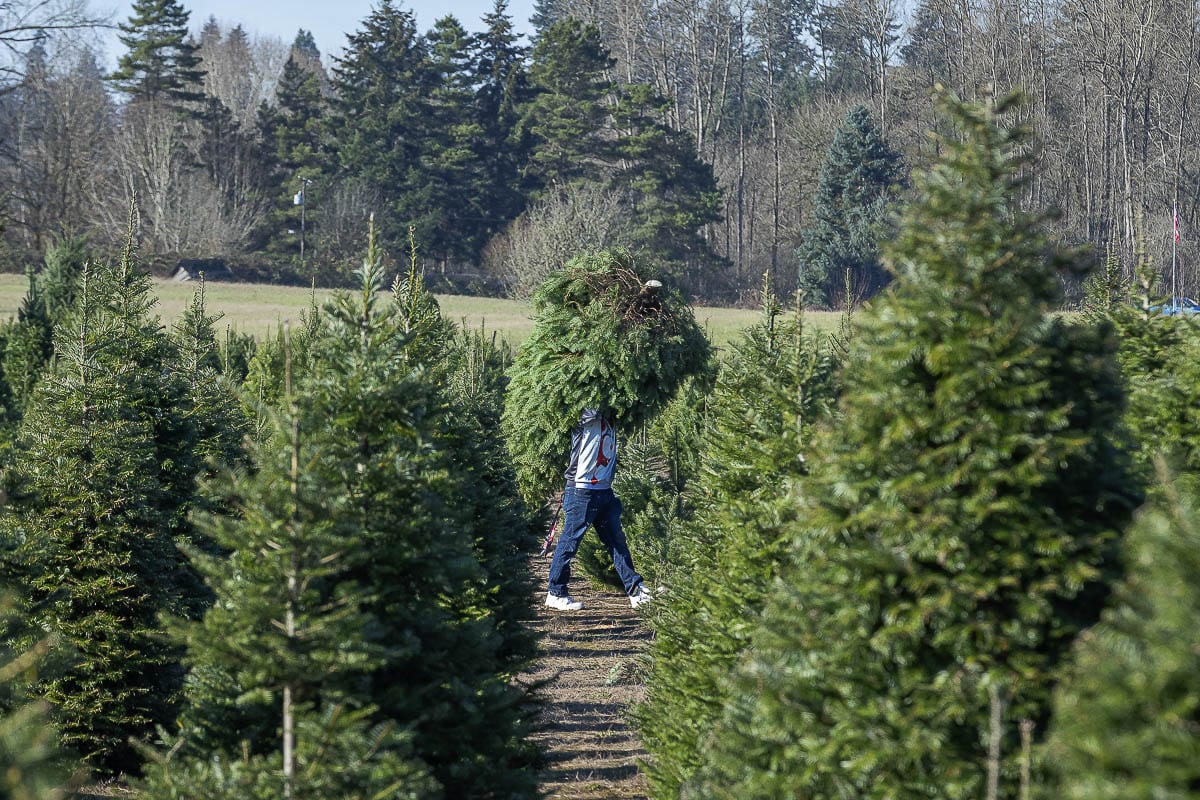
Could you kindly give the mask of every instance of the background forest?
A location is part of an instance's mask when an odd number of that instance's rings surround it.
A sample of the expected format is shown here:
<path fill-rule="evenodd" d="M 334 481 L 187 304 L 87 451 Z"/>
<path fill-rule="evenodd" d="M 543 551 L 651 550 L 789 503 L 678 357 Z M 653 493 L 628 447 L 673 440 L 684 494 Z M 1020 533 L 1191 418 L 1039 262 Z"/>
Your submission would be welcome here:
<path fill-rule="evenodd" d="M 0 5 L 4 59 L 0 85 L 0 262 L 9 270 L 25 271 L 57 237 L 82 236 L 115 253 L 126 211 L 135 197 L 142 213 L 144 261 L 165 272 L 184 259 L 218 259 L 244 278 L 346 284 L 356 266 L 370 211 L 388 252 L 415 226 L 426 272 L 456 290 L 530 292 L 551 265 L 583 246 L 620 245 L 666 265 L 690 296 L 727 301 L 756 297 L 764 274 L 781 294 L 802 286 L 813 304 L 842 305 L 847 267 L 855 297 L 871 294 L 884 279 L 874 243 L 910 173 L 939 154 L 927 130 L 942 130 L 930 97 L 939 82 L 966 99 L 1020 87 L 1030 98 L 1020 113 L 1041 145 L 1019 202 L 1028 211 L 1061 210 L 1050 231 L 1058 241 L 1115 251 L 1129 272 L 1139 234 L 1162 274 L 1194 294 L 1200 207 L 1198 140 L 1188 120 L 1197 103 L 1200 14 L 1195 4 L 1000 0 L 839 0 L 628 0 L 537 3 L 531 42 L 517 35 L 503 0 L 479 22 L 443 18 L 423 33 L 411 13 L 389 0 L 378 4 L 337 53 L 320 53 L 304 30 L 289 44 L 194 19 L 178 0 L 139 0 L 121 28 L 117 68 L 108 72 L 82 35 L 99 22 L 85 8 L 22 1 Z"/>

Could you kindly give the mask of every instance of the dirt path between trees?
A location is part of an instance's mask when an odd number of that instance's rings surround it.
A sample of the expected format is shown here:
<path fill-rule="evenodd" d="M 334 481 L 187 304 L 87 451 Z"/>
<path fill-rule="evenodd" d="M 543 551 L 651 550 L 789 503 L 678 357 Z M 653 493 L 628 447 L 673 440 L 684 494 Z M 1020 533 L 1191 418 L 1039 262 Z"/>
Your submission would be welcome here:
<path fill-rule="evenodd" d="M 646 798 L 646 783 L 637 763 L 646 758 L 630 716 L 634 705 L 644 697 L 642 657 L 653 637 L 619 590 L 592 588 L 582 576 L 572 580 L 571 594 L 585 605 L 579 612 L 556 612 L 544 607 L 545 588 L 535 595 L 537 618 L 535 625 L 542 634 L 539 657 L 534 669 L 523 677 L 523 681 L 547 681 L 542 693 L 546 701 L 536 739 L 547 756 L 547 765 L 541 776 L 541 786 L 551 800 L 634 800 Z M 536 559 L 534 566 L 540 587 L 544 587 L 550 559 Z"/>

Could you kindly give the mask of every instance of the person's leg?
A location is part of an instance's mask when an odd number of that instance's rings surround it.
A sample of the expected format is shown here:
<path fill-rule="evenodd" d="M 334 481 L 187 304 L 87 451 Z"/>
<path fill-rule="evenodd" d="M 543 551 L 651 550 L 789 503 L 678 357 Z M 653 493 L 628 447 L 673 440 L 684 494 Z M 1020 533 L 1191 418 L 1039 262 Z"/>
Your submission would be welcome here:
<path fill-rule="evenodd" d="M 609 490 L 597 512 L 594 521 L 598 536 L 605 547 L 628 594 L 632 594 L 644 578 L 635 570 L 621 523 L 622 503 L 613 493 Z"/>
<path fill-rule="evenodd" d="M 562 510 L 563 516 L 562 528 L 555 548 L 549 573 L 548 586 L 549 594 L 559 597 L 568 596 L 568 585 L 571 574 L 571 565 L 590 520 L 588 512 L 589 507 L 588 496 L 591 492 L 568 487 L 564 493 Z"/>

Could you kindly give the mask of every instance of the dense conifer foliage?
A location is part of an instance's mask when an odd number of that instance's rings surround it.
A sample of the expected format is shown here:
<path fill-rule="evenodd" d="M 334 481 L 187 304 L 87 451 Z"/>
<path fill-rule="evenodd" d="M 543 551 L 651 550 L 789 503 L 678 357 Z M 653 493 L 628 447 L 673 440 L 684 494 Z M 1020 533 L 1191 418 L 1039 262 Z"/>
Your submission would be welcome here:
<path fill-rule="evenodd" d="M 53 350 L 52 340 L 55 326 L 63 322 L 74 301 L 80 274 L 89 257 L 86 244 L 79 240 L 64 240 L 48 250 L 42 270 L 29 273 L 29 287 L 15 318 L 0 330 L 3 347 L 0 363 L 8 396 L 3 398 L 8 423 L 15 424 L 20 418 L 37 382 L 50 360 Z"/>
<path fill-rule="evenodd" d="M 879 242 L 888 237 L 893 222 L 891 218 L 901 189 L 906 182 L 901 155 L 887 143 L 866 108 L 859 106 L 850 111 L 842 125 L 835 133 L 821 171 L 815 199 L 814 220 L 803 232 L 803 239 L 797 254 L 800 261 L 799 285 L 818 303 L 829 303 L 840 288 L 844 275 L 849 271 L 851 287 L 857 296 L 842 299 L 843 303 L 853 304 L 858 298 L 875 295 L 890 278 L 881 261 Z"/>
<path fill-rule="evenodd" d="M 119 24 L 121 41 L 129 50 L 119 59 L 118 68 L 111 77 L 119 89 L 138 100 L 172 104 L 198 103 L 204 99 L 200 83 L 203 73 L 196 52 L 196 46 L 189 36 L 188 27 L 189 11 L 177 0 L 137 0 L 133 4 L 133 14 L 126 23 Z"/>
<path fill-rule="evenodd" d="M 871 798 L 1018 796 L 1019 756 L 1012 745 L 1021 719 L 1041 730 L 1061 659 L 1080 629 L 1094 620 L 1116 566 L 1116 538 L 1133 500 L 1128 465 L 1113 443 L 1122 403 L 1110 329 L 1069 324 L 1046 315 L 1058 302 L 1057 277 L 1037 220 L 1013 209 L 1022 171 L 1023 133 L 1000 123 L 1011 99 L 987 107 L 947 103 L 963 139 L 944 142 L 944 158 L 919 178 L 919 200 L 907 210 L 889 257 L 898 275 L 892 291 L 862 315 L 850 349 L 837 425 L 822 429 L 784 568 L 751 639 L 720 723 L 704 739 L 704 763 L 694 784 L 697 796 L 851 796 Z"/>
<path fill-rule="evenodd" d="M 520 541 L 533 542 L 528 520 L 512 493 L 512 473 L 503 470 L 497 437 L 486 428 L 497 412 L 487 407 L 499 385 L 494 357 L 475 343 L 452 359 L 452 328 L 441 321 L 433 298 L 409 280 L 398 284 L 390 300 L 381 291 L 382 268 L 373 251 L 363 269 L 361 292 L 340 296 L 321 311 L 324 323 L 311 341 L 284 429 L 276 423 L 253 479 L 237 492 L 240 517 L 214 517 L 207 530 L 232 556 L 199 560 L 219 598 L 200 625 L 190 626 L 187 659 L 192 668 L 185 725 L 196 758 L 207 752 L 239 753 L 243 744 L 265 759 L 280 748 L 278 707 L 285 688 L 301 709 L 330 715 L 339 706 L 366 713 L 369 720 L 411 732 L 412 757 L 420 760 L 449 797 L 534 796 L 533 753 L 526 739 L 527 697 L 508 680 L 529 658 L 533 645 L 523 627 L 531 589 Z M 298 503 L 285 477 L 302 474 L 304 518 L 312 518 L 309 543 L 298 566 L 280 556 L 263 559 L 288 526 L 287 503 Z M 288 570 L 304 591 L 310 634 L 290 638 L 277 630 L 263 631 L 260 620 L 284 618 Z M 280 431 L 299 427 L 300 451 L 279 448 Z M 407 738 L 398 738 L 393 754 L 408 759 Z M 363 736 L 361 727 L 351 726 L 347 735 Z M 449 374 L 454 391 L 442 389 Z"/>
<path fill-rule="evenodd" d="M 14 594 L 5 587 L 0 587 L 0 796 L 8 800 L 63 800 L 76 782 L 71 778 L 73 766 L 59 746 L 58 733 L 50 719 L 49 708 L 43 701 L 30 700 L 26 692 L 45 663 L 52 639 L 35 640 L 27 649 L 18 649 L 17 642 L 31 642 L 28 614 L 17 605 Z"/>
<path fill-rule="evenodd" d="M 129 245 L 117 265 L 85 269 L 75 309 L 55 333 L 56 367 L 38 384 L 18 432 L 17 494 L 2 525 L 7 548 L 5 571 L 18 577 L 31 618 L 40 628 L 54 633 L 69 656 L 43 675 L 31 692 L 51 703 L 65 745 L 79 752 L 94 768 L 104 772 L 136 771 L 139 760 L 129 740 L 145 738 L 173 719 L 182 675 L 178 650 L 163 637 L 159 614 L 195 615 L 205 604 L 208 595 L 175 545 L 190 538 L 189 511 L 195 501 L 195 479 L 201 464 L 201 423 L 236 431 L 237 419 L 216 420 L 221 410 L 208 407 L 202 395 L 193 395 L 179 366 L 179 353 L 152 311 L 149 279 L 138 271 Z"/>
<path fill-rule="evenodd" d="M 1119 344 L 1118 357 L 1128 399 L 1124 422 L 1132 438 L 1133 454 L 1140 481 L 1154 489 L 1153 473 L 1155 457 L 1165 457 L 1174 472 L 1195 474 L 1200 470 L 1200 419 L 1193 410 L 1200 406 L 1200 328 L 1190 316 L 1165 314 L 1163 308 L 1171 301 L 1161 296 L 1149 265 L 1142 261 L 1137 267 L 1134 281 L 1124 280 L 1110 255 L 1103 280 L 1097 280 L 1084 311 L 1089 317 L 1111 323 L 1117 332 Z"/>
<path fill-rule="evenodd" d="M 192 554 L 217 599 L 200 622 L 177 624 L 191 670 L 181 739 L 152 760 L 145 789 L 147 797 L 319 797 L 358 798 L 385 791 L 399 797 L 427 797 L 436 785 L 410 754 L 409 736 L 399 736 L 393 719 L 377 730 L 364 687 L 388 659 L 388 644 L 381 641 L 373 588 L 355 574 L 374 552 L 352 509 L 356 498 L 331 482 L 323 463 L 329 442 L 302 399 L 293 394 L 285 343 L 285 409 L 272 416 L 271 434 L 255 452 L 255 471 L 226 486 L 234 514 L 207 515 L 203 532 L 222 549 L 218 555 Z M 398 391 L 412 391 L 411 380 Z"/>
<path fill-rule="evenodd" d="M 685 379 L 705 367 L 709 357 L 709 344 L 679 294 L 664 287 L 652 288 L 633 269 L 633 257 L 619 250 L 580 254 L 547 279 L 534 295 L 535 326 L 528 340 L 523 344 L 510 371 L 511 382 L 506 393 L 503 426 L 525 499 L 533 504 L 543 501 L 556 489 L 565 465 L 570 432 L 584 408 L 600 408 L 626 431 L 635 430 L 662 409 Z"/>
<path fill-rule="evenodd" d="M 1200 611 L 1200 598 L 1195 579 L 1200 566 L 1200 528 L 1196 523 L 1195 480 L 1190 476 L 1166 487 L 1134 523 L 1122 548 L 1127 572 L 1101 622 L 1080 636 L 1073 651 L 1072 663 L 1055 697 L 1053 722 L 1045 757 L 1054 777 L 1043 796 L 1082 800 L 1141 800 L 1195 797 L 1200 783 L 1200 734 L 1194 723 L 1200 716 L 1200 649 L 1195 622 Z"/>
<path fill-rule="evenodd" d="M 800 480 L 807 472 L 813 427 L 833 403 L 833 360 L 828 341 L 804 331 L 802 313 L 786 320 L 769 297 L 762 322 L 744 333 L 724 360 L 709 402 L 709 422 L 700 439 L 700 475 L 694 497 L 694 519 L 674 529 L 669 560 L 662 573 L 669 592 L 653 622 L 656 632 L 647 699 L 639 714 L 645 745 L 654 756 L 649 775 L 657 797 L 676 797 L 699 765 L 701 748 L 727 697 L 724 678 L 737 662 L 786 549 L 789 527 L 799 508 Z"/>

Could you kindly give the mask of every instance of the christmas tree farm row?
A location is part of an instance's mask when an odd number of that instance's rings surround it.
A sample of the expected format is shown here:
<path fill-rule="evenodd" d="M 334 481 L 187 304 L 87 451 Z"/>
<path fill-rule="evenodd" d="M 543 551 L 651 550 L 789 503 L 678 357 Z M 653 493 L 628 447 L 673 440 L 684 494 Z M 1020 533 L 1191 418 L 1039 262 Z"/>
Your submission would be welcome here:
<path fill-rule="evenodd" d="M 1200 672 L 1196 628 L 1200 532 L 1193 519 L 1200 452 L 1200 335 L 1191 322 L 1155 312 L 1152 286 L 1123 280 L 1117 265 L 1090 279 L 1087 311 L 1061 318 L 1059 274 L 1081 262 L 1048 242 L 1045 220 L 1019 211 L 1029 140 L 1007 122 L 1013 99 L 972 106 L 946 98 L 943 110 L 956 125 L 883 248 L 894 283 L 830 337 L 766 297 L 762 321 L 686 381 L 661 413 L 625 433 L 619 477 L 631 547 L 648 580 L 664 587 L 646 616 L 656 635 L 645 670 L 648 697 L 637 713 L 652 795 L 659 798 L 1188 798 L 1200 795 Z M 0 613 L 0 787 L 11 797 L 47 797 L 97 775 L 128 774 L 143 798 L 537 797 L 538 754 L 528 747 L 533 698 L 513 679 L 531 659 L 529 550 L 540 539 L 530 482 L 519 484 L 499 432 L 511 359 L 482 334 L 454 329 L 411 274 L 387 291 L 373 244 L 359 276 L 361 285 L 264 342 L 218 341 L 201 292 L 179 325 L 163 331 L 132 249 L 106 268 L 72 243 L 56 249 L 3 338 L 5 511 L 0 526 L 6 594 Z M 580 563 L 604 582 L 603 559 L 583 548 Z"/>

